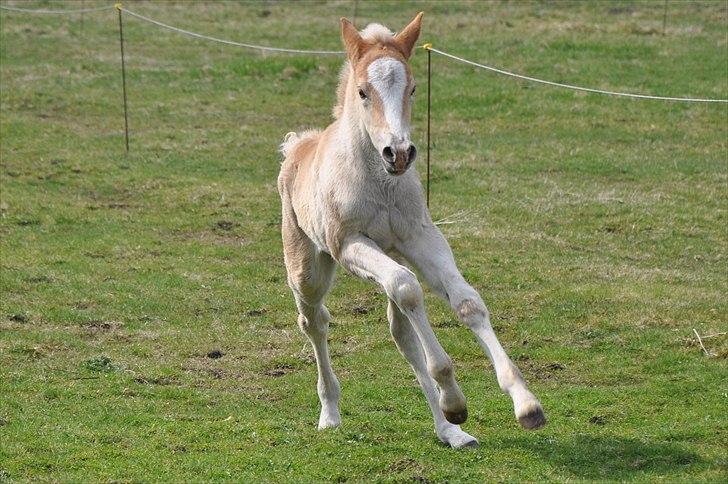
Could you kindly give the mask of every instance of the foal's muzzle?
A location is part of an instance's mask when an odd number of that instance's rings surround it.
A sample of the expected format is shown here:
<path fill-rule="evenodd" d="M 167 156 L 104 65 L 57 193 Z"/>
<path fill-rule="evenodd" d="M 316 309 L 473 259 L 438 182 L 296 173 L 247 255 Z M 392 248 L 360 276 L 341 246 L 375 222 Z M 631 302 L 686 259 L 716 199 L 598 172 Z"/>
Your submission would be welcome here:
<path fill-rule="evenodd" d="M 385 168 L 388 173 L 392 175 L 401 175 L 407 170 L 416 159 L 417 153 L 416 147 L 411 143 L 406 149 L 396 149 L 391 146 L 388 146 L 383 149 L 381 154 L 384 161 Z"/>

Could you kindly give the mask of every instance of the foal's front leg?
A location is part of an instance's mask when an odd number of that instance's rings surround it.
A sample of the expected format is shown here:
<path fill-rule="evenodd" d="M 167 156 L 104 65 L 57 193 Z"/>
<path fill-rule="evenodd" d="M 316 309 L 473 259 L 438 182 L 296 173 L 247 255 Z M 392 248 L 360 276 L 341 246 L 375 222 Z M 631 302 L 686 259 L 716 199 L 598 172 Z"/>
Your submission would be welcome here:
<path fill-rule="evenodd" d="M 479 294 L 465 281 L 456 266 L 450 247 L 438 229 L 433 225 L 426 228 L 422 236 L 402 246 L 399 250 L 423 275 L 434 292 L 448 301 L 460 320 L 473 331 L 479 343 L 493 364 L 499 385 L 513 400 L 515 415 L 525 429 L 536 429 L 545 425 L 546 421 L 541 405 L 534 395 L 529 391 L 519 369 L 510 360 L 497 338 L 491 326 L 489 313 Z"/>
<path fill-rule="evenodd" d="M 344 267 L 359 277 L 375 281 L 381 285 L 388 296 L 408 319 L 423 348 L 429 374 L 437 383 L 441 391 L 439 397 L 439 405 L 448 421 L 458 425 L 467 419 L 466 400 L 455 379 L 452 361 L 441 346 L 427 320 L 424 305 L 423 291 L 415 276 L 410 270 L 391 259 L 369 237 L 357 236 L 346 240 L 342 245 L 338 260 Z"/>
<path fill-rule="evenodd" d="M 409 362 L 422 389 L 433 416 L 437 436 L 444 443 L 454 448 L 471 447 L 479 446 L 477 439 L 463 431 L 460 426 L 447 421 L 442 411 L 438 406 L 439 392 L 434 381 L 427 371 L 426 360 L 419 339 L 406 316 L 402 313 L 394 302 L 390 299 L 388 303 L 387 314 L 390 325 L 390 330 L 394 340 L 400 352 Z"/>

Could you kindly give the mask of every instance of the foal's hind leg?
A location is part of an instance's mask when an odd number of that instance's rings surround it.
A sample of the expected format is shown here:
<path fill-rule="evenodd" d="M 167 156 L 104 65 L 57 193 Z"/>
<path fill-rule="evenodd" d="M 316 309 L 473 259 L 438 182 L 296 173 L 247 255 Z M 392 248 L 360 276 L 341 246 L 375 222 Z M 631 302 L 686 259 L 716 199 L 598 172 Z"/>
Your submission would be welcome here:
<path fill-rule="evenodd" d="M 331 315 L 322 303 L 332 283 L 335 267 L 334 262 L 328 254 L 320 252 L 297 225 L 295 214 L 284 198 L 282 230 L 285 260 L 289 285 L 293 291 L 299 313 L 298 318 L 298 325 L 311 342 L 317 363 L 318 377 L 317 389 L 321 405 L 321 410 L 318 429 L 339 426 L 341 421 L 338 406 L 340 395 L 340 386 L 331 366 L 327 343 L 328 325 Z"/>
<path fill-rule="evenodd" d="M 478 440 L 460 429 L 460 426 L 448 422 L 438 404 L 439 394 L 434 381 L 427 371 L 426 359 L 418 337 L 407 318 L 390 298 L 388 303 L 387 314 L 390 324 L 390 331 L 400 352 L 409 362 L 424 393 L 433 416 L 436 434 L 440 440 L 454 448 L 473 447 L 478 445 Z"/>
<path fill-rule="evenodd" d="M 331 367 L 327 341 L 328 325 L 330 318 L 329 312 L 322 303 L 311 305 L 306 302 L 296 294 L 296 299 L 299 310 L 298 323 L 300 328 L 312 343 L 317 364 L 318 374 L 317 390 L 321 404 L 321 411 L 318 425 L 319 429 L 339 426 L 341 421 L 338 405 L 340 394 L 340 385 Z"/>

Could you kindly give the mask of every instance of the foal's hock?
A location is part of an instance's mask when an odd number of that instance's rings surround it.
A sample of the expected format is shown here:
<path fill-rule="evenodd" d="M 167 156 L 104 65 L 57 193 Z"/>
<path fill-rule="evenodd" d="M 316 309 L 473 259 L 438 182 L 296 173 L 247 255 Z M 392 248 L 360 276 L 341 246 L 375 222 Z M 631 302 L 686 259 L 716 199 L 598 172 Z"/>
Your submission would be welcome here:
<path fill-rule="evenodd" d="M 371 24 L 359 33 L 347 19 L 341 19 L 341 31 L 348 58 L 341 71 L 334 122 L 324 130 L 288 134 L 280 148 L 285 157 L 277 182 L 282 202 L 282 236 L 288 279 L 298 310 L 298 324 L 312 343 L 318 367 L 318 393 L 321 403 L 319 428 L 337 427 L 341 421 L 339 410 L 340 385 L 331 367 L 327 343 L 329 313 L 323 303 L 332 283 L 336 262 L 355 275 L 378 283 L 388 297 L 387 314 L 394 342 L 415 371 L 432 413 L 439 440 L 456 448 L 477 445 L 478 441 L 458 426 L 467 420 L 466 400 L 457 383 L 452 361 L 439 343 L 426 317 L 422 289 L 415 274 L 403 262 L 416 269 L 434 292 L 447 301 L 463 323 L 470 328 L 494 366 L 500 387 L 512 397 L 516 417 L 526 429 L 537 429 L 546 423 L 540 403 L 526 386 L 520 372 L 505 353 L 491 327 L 487 309 L 478 293 L 465 281 L 456 266 L 451 249 L 428 213 L 417 173 L 412 167 L 418 153 L 410 138 L 411 105 L 415 91 L 415 83 L 408 62 L 420 33 L 422 12 L 396 35 L 380 24 Z"/>

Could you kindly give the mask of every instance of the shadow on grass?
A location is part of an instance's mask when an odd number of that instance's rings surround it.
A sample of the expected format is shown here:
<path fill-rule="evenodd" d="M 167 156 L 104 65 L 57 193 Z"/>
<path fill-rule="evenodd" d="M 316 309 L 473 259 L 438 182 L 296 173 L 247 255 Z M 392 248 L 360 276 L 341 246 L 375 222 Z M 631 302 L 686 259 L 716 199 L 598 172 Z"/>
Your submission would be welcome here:
<path fill-rule="evenodd" d="M 515 448 L 528 450 L 548 461 L 554 466 L 571 473 L 577 478 L 598 479 L 629 479 L 642 474 L 653 475 L 677 476 L 688 470 L 695 471 L 695 466 L 703 467 L 707 464 L 700 456 L 675 444 L 649 442 L 636 439 L 613 436 L 577 435 L 568 440 L 560 439 L 543 439 L 535 440 L 525 437 L 506 439 L 504 443 Z"/>

